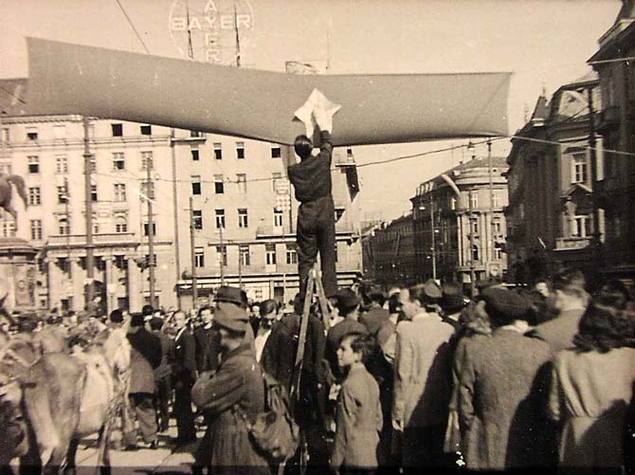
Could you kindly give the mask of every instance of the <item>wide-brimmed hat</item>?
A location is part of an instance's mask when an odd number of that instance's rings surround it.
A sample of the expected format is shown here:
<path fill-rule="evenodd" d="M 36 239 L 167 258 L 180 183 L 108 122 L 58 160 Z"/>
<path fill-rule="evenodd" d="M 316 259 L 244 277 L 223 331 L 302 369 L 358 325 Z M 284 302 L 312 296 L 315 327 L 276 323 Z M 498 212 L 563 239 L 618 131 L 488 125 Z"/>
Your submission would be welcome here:
<path fill-rule="evenodd" d="M 244 302 L 243 301 L 243 290 L 237 287 L 225 286 L 220 286 L 216 292 L 214 300 L 217 302 L 227 302 L 232 303 L 236 305 L 242 306 Z"/>
<path fill-rule="evenodd" d="M 462 290 L 459 284 L 455 284 L 447 283 L 448 284 L 443 284 L 441 288 L 442 294 L 440 305 L 445 312 L 450 314 L 459 312 L 465 305 L 465 299 L 463 295 Z"/>
<path fill-rule="evenodd" d="M 359 296 L 350 288 L 343 288 L 338 290 L 334 297 L 337 299 L 337 305 L 342 307 L 351 308 L 355 307 L 361 303 Z"/>

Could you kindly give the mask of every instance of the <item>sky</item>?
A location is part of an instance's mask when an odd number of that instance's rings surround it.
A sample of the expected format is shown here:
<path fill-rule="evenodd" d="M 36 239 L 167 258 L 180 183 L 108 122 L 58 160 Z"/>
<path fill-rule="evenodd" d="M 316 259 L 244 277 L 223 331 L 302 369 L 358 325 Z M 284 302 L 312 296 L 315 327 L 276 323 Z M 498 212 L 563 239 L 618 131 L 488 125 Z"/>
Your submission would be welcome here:
<path fill-rule="evenodd" d="M 227 15 L 233 20 L 234 4 L 241 19 L 240 40 L 241 66 L 282 72 L 286 61 L 293 60 L 328 65 L 328 74 L 473 72 L 508 71 L 513 73 L 508 108 L 510 134 L 523 126 L 526 109 L 530 112 L 543 89 L 549 96 L 560 86 L 582 76 L 590 69 L 585 62 L 597 49 L 597 40 L 612 24 L 620 8 L 619 0 L 391 0 L 130 0 L 0 0 L 1 25 L 0 32 L 0 78 L 27 77 L 26 36 L 143 53 L 147 50 L 153 55 L 182 58 L 187 54 L 187 37 L 179 27 L 179 19 L 184 17 L 187 2 L 191 20 L 198 18 L 202 29 L 193 32 L 194 59 L 203 61 L 210 52 L 227 62 L 235 59 L 235 36 L 229 23 L 217 38 L 218 49 L 201 47 L 205 27 L 203 15 L 205 8 L 216 8 L 219 25 Z M 408 210 L 417 185 L 468 158 L 468 152 L 460 150 L 359 168 L 361 192 L 356 199 L 364 217 L 391 219 Z M 353 149 L 359 165 L 465 143 L 454 141 L 359 147 Z M 493 142 L 493 155 L 505 156 L 511 147 L 508 139 Z M 486 154 L 485 144 L 476 148 L 476 155 Z"/>

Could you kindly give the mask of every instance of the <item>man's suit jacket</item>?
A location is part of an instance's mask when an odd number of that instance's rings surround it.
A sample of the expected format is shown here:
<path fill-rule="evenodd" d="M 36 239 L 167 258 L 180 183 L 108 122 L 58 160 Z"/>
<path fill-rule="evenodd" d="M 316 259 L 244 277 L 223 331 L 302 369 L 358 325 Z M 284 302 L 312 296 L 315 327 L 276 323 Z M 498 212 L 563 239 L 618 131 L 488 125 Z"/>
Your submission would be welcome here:
<path fill-rule="evenodd" d="M 162 355 L 161 340 L 141 326 L 135 333 L 129 333 L 127 337 L 131 345 L 131 376 L 129 393 L 155 393 L 155 384 L 154 369 L 158 368 L 161 363 Z"/>
<path fill-rule="evenodd" d="M 160 330 L 152 333 L 160 339 L 162 354 L 161 362 L 158 368 L 155 369 L 155 380 L 161 380 L 171 377 L 172 368 L 175 358 L 175 345 L 174 340 L 162 332 Z"/>
<path fill-rule="evenodd" d="M 213 372 L 217 369 L 219 362 L 220 346 L 219 333 L 212 328 L 199 327 L 195 332 L 194 335 L 196 342 L 196 354 L 197 368 L 199 372 L 212 370 Z"/>
<path fill-rule="evenodd" d="M 197 371 L 196 356 L 196 343 L 194 337 L 189 329 L 185 328 L 182 332 L 178 333 L 175 342 L 175 360 L 173 372 L 173 376 L 177 379 L 181 379 L 186 378 L 195 379 L 196 369 Z"/>

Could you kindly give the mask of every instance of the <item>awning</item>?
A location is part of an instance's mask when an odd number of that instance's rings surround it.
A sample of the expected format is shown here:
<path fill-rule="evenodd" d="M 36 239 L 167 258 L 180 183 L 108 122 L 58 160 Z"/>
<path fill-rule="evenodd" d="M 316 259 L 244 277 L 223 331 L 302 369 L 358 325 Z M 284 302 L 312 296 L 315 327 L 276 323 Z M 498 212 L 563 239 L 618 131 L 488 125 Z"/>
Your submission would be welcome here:
<path fill-rule="evenodd" d="M 335 118 L 333 140 L 336 146 L 408 142 L 436 139 L 507 135 L 507 101 L 510 73 L 364 75 L 298 75 L 216 65 L 28 38 L 29 74 L 26 97 L 26 110 L 32 114 L 75 114 L 132 121 L 256 139 L 290 145 L 297 134 L 304 133 L 303 123 L 292 120 L 294 112 L 316 87 L 332 101 L 343 106 Z"/>

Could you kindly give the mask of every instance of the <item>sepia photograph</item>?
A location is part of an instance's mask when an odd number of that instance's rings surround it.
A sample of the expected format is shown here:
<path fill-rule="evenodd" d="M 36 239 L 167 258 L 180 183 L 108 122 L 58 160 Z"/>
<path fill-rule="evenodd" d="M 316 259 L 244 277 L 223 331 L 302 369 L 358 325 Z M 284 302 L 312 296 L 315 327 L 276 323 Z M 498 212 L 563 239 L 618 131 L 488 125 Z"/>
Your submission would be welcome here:
<path fill-rule="evenodd" d="M 256 475 L 469 473 L 635 474 L 635 0 L 0 0 L 0 473 Z"/>

